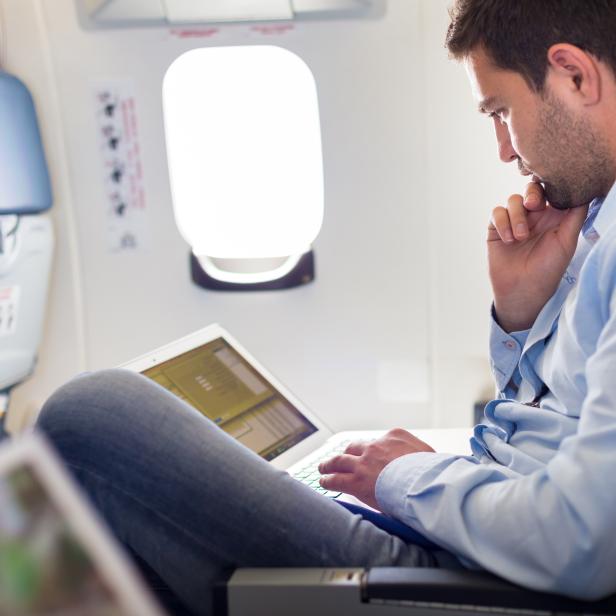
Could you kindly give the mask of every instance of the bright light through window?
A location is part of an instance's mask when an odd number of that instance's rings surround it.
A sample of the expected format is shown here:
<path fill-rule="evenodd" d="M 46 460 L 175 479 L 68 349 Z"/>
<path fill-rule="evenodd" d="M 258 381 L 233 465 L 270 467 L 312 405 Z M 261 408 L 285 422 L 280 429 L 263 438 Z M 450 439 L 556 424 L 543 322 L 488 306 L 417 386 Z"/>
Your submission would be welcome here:
<path fill-rule="evenodd" d="M 316 87 L 311 71 L 297 55 L 274 45 L 194 49 L 182 55 L 168 69 L 163 85 L 163 99 L 168 161 L 175 217 L 179 230 L 196 255 L 221 259 L 264 259 L 300 255 L 308 250 L 319 232 L 323 218 L 323 178 L 320 127 Z"/>

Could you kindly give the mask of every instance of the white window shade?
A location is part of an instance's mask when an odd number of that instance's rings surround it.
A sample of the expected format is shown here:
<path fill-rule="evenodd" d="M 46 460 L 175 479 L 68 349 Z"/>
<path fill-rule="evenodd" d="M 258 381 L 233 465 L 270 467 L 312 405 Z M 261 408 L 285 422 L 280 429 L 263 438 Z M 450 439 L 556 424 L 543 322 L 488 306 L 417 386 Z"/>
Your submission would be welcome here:
<path fill-rule="evenodd" d="M 320 229 L 323 218 L 323 179 L 320 128 L 316 87 L 311 71 L 297 55 L 272 45 L 196 49 L 183 54 L 168 69 L 163 85 L 163 101 L 168 160 L 174 212 L 178 229 L 197 257 L 225 259 L 266 259 L 299 255 L 309 250 Z"/>

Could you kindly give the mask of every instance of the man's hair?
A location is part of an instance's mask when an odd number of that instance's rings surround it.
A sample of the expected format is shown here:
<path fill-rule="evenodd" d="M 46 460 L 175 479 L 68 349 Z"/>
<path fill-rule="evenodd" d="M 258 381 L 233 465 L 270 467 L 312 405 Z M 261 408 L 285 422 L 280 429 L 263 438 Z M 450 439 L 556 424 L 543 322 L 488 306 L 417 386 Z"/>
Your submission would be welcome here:
<path fill-rule="evenodd" d="M 616 76 L 616 0 L 456 0 L 450 11 L 451 22 L 447 31 L 446 45 L 451 55 L 458 60 L 465 57 L 473 50 L 482 46 L 496 67 L 520 73 L 532 89 L 542 93 L 548 67 L 547 54 L 549 48 L 556 43 L 567 43 L 577 46 L 607 64 Z"/>

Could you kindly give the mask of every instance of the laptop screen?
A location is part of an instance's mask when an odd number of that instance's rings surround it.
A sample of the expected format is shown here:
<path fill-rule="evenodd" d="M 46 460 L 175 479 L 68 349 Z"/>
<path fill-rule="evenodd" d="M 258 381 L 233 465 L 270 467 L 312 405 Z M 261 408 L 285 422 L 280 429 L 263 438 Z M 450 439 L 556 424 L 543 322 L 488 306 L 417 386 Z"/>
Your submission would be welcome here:
<path fill-rule="evenodd" d="M 258 372 L 227 342 L 221 337 L 141 372 L 185 401 L 247 447 L 267 460 L 272 460 L 315 432 L 317 428 L 292 404 Z"/>

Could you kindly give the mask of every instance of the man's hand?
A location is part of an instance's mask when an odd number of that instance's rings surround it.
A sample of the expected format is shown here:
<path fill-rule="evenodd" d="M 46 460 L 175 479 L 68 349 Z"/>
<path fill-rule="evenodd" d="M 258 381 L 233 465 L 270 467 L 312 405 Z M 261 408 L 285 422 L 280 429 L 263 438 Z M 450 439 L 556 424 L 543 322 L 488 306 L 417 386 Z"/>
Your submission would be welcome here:
<path fill-rule="evenodd" d="M 546 203 L 541 184 L 532 182 L 528 185 L 526 195 L 513 195 L 509 198 L 507 206 L 494 208 L 487 238 L 489 269 L 497 318 L 500 325 L 507 332 L 524 330 L 531 327 L 542 308 L 554 293 L 575 252 L 577 239 L 588 210 L 587 205 L 566 210 L 558 210 Z"/>
<path fill-rule="evenodd" d="M 425 452 L 435 452 L 430 446 L 405 430 L 401 429 L 394 429 L 375 441 L 350 443 L 345 452 L 319 465 L 319 470 L 322 475 L 320 482 L 322 487 L 329 490 L 340 491 L 354 496 L 374 508 L 378 508 L 375 496 L 375 487 L 378 476 L 387 464 L 397 458 L 410 453 Z"/>

